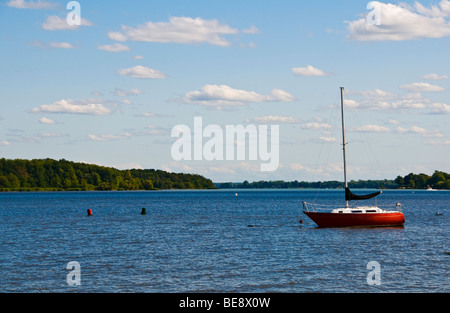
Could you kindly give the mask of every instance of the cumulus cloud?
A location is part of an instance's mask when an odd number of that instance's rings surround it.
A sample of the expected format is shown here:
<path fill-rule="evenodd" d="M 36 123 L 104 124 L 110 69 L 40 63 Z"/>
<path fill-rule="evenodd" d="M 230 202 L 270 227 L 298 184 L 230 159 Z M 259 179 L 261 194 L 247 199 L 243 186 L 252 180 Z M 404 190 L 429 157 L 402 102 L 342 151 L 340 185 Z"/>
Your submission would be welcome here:
<path fill-rule="evenodd" d="M 323 71 L 310 65 L 303 67 L 292 68 L 292 72 L 296 75 L 303 76 L 329 76 L 330 74 Z"/>
<path fill-rule="evenodd" d="M 45 30 L 53 31 L 62 30 L 76 30 L 81 26 L 91 26 L 94 24 L 92 22 L 84 18 L 81 18 L 81 25 L 79 26 L 77 25 L 69 25 L 67 22 L 66 18 L 62 18 L 58 16 L 49 16 L 46 21 L 42 24 L 42 28 Z"/>
<path fill-rule="evenodd" d="M 71 49 L 75 49 L 76 47 L 71 44 L 67 42 L 50 42 L 49 46 L 53 48 Z"/>
<path fill-rule="evenodd" d="M 216 20 L 206 20 L 201 18 L 179 17 L 171 17 L 168 22 L 148 22 L 137 27 L 134 27 L 122 25 L 122 32 L 109 32 L 108 36 L 110 39 L 122 42 L 127 41 L 153 42 L 166 43 L 170 42 L 184 44 L 194 44 L 207 43 L 219 46 L 228 46 L 232 44 L 224 38 L 224 35 L 236 34 L 239 31 L 227 25 L 221 24 Z M 254 31 L 253 27 L 251 30 Z"/>
<path fill-rule="evenodd" d="M 107 45 L 99 45 L 97 49 L 102 50 L 110 52 L 116 52 L 114 53 L 121 52 L 130 51 L 131 49 L 127 46 L 122 44 L 116 43 L 115 44 Z"/>
<path fill-rule="evenodd" d="M 248 29 L 243 30 L 242 32 L 246 34 L 254 34 L 259 33 L 259 29 L 257 27 L 253 26 Z"/>
<path fill-rule="evenodd" d="M 430 80 L 441 80 L 446 79 L 449 77 L 446 75 L 440 75 L 433 73 L 429 74 L 426 75 L 422 77 L 425 79 Z"/>
<path fill-rule="evenodd" d="M 48 124 L 52 125 L 57 123 L 53 120 L 45 117 L 43 117 L 39 119 L 39 122 L 42 124 Z"/>
<path fill-rule="evenodd" d="M 450 106 L 444 103 L 434 102 L 422 95 L 421 92 L 441 91 L 445 88 L 424 83 L 415 83 L 412 84 L 400 86 L 400 88 L 410 91 L 410 92 L 404 95 L 400 95 L 393 93 L 380 90 L 358 91 L 352 91 L 348 93 L 351 98 L 346 100 L 346 106 L 355 109 L 378 110 L 399 110 L 424 109 L 428 109 L 433 114 L 450 114 Z M 362 98 L 357 98 L 362 96 Z"/>
<path fill-rule="evenodd" d="M 125 133 L 123 134 L 115 135 L 107 134 L 103 135 L 99 135 L 89 134 L 88 137 L 90 140 L 95 141 L 108 141 L 126 139 L 131 137 L 131 133 Z"/>
<path fill-rule="evenodd" d="M 7 6 L 22 9 L 56 9 L 58 6 L 58 4 L 50 2 L 38 0 L 39 1 L 28 1 L 28 2 L 24 0 L 10 0 L 7 4 Z"/>
<path fill-rule="evenodd" d="M 355 130 L 362 132 L 390 132 L 390 129 L 386 127 L 372 124 L 367 124 L 369 125 L 365 125 L 358 128 Z"/>
<path fill-rule="evenodd" d="M 444 104 L 446 103 L 432 103 L 430 107 L 431 107 L 433 115 L 434 114 L 450 114 L 450 105 Z"/>
<path fill-rule="evenodd" d="M 409 128 L 398 127 L 397 130 L 398 133 L 406 133 L 419 134 L 424 136 L 425 137 L 443 137 L 443 135 L 437 130 L 428 130 L 417 126 L 413 126 Z"/>
<path fill-rule="evenodd" d="M 334 137 L 327 137 L 323 136 L 318 138 L 321 139 L 319 140 L 326 142 L 337 142 L 338 139 Z"/>
<path fill-rule="evenodd" d="M 123 69 L 119 69 L 118 71 L 119 75 L 124 76 L 130 76 L 135 78 L 144 79 L 160 79 L 167 78 L 167 75 L 157 70 L 156 70 L 142 66 L 138 65 L 140 66 L 135 66 L 131 68 Z"/>
<path fill-rule="evenodd" d="M 29 45 L 40 48 L 45 49 L 57 48 L 57 49 L 61 48 L 62 49 L 76 49 L 77 47 L 70 43 L 66 42 L 55 42 L 45 43 L 39 40 L 36 40 L 28 43 Z"/>
<path fill-rule="evenodd" d="M 297 123 L 300 121 L 294 117 L 288 116 L 273 115 L 270 115 L 266 116 L 256 117 L 252 119 L 246 119 L 245 122 L 247 123 L 251 122 L 256 123 L 263 123 L 261 124 L 268 123 Z"/>
<path fill-rule="evenodd" d="M 450 14 L 450 0 L 441 0 L 438 6 L 432 6 L 428 9 L 418 2 L 414 2 L 414 7 L 404 3 L 396 4 L 387 3 L 387 4 L 375 1 L 370 2 L 372 8 L 377 8 L 380 15 L 380 25 L 371 25 L 367 21 L 366 17 L 353 21 L 345 21 L 348 25 L 349 39 L 359 41 L 391 41 L 414 40 L 425 38 L 440 38 L 450 36 L 450 24 L 449 20 Z"/>
<path fill-rule="evenodd" d="M 287 92 L 279 89 L 274 89 L 270 95 L 264 95 L 251 91 L 236 89 L 226 85 L 204 85 L 201 90 L 188 92 L 180 99 L 185 103 L 195 103 L 203 105 L 219 107 L 224 106 L 242 106 L 250 103 L 273 102 L 287 102 L 294 101 L 295 98 Z"/>
<path fill-rule="evenodd" d="M 331 129 L 332 127 L 330 124 L 326 123 L 313 122 L 309 122 L 302 125 L 303 130 L 304 129 L 317 130 L 324 130 Z"/>
<path fill-rule="evenodd" d="M 78 101 L 70 99 L 62 99 L 51 104 L 47 105 L 43 105 L 31 109 L 31 112 L 38 113 L 46 112 L 49 113 L 61 113 L 76 114 L 99 115 L 106 115 L 111 113 L 111 110 L 100 103 L 96 103 L 91 100 L 84 100 Z"/>
<path fill-rule="evenodd" d="M 446 90 L 443 87 L 435 85 L 430 85 L 432 84 L 422 82 L 418 82 L 418 83 L 407 84 L 405 85 L 401 85 L 399 88 L 408 90 L 414 92 L 435 92 L 442 91 Z"/>
<path fill-rule="evenodd" d="M 133 96 L 138 95 L 143 93 L 140 89 L 136 88 L 135 88 L 128 90 L 124 90 L 119 88 L 115 88 L 114 92 L 113 93 L 118 96 L 123 97 Z"/>

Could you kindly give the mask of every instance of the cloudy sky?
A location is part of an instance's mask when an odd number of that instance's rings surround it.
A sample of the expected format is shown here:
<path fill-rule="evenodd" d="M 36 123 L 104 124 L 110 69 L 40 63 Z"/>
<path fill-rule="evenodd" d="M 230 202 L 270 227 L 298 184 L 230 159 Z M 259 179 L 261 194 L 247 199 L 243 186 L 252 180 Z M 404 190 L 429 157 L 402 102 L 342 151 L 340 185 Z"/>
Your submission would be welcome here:
<path fill-rule="evenodd" d="M 70 1 L 22 0 L 1 0 L 0 5 L 0 156 L 7 158 L 50 158 L 92 163 L 119 168 L 152 168 L 177 172 L 198 173 L 215 181 L 294 180 L 314 181 L 343 178 L 339 106 L 339 87 L 345 86 L 349 179 L 390 179 L 413 172 L 431 174 L 436 170 L 450 171 L 450 61 L 450 0 L 396 2 L 259 0 L 233 1 L 138 1 L 78 1 L 80 8 L 67 5 Z M 202 117 L 202 126 L 217 125 L 225 133 L 226 125 L 279 125 L 279 165 L 276 171 L 260 172 L 261 160 L 175 160 L 170 150 L 178 138 L 170 136 L 179 124 L 194 130 L 194 117 Z"/>

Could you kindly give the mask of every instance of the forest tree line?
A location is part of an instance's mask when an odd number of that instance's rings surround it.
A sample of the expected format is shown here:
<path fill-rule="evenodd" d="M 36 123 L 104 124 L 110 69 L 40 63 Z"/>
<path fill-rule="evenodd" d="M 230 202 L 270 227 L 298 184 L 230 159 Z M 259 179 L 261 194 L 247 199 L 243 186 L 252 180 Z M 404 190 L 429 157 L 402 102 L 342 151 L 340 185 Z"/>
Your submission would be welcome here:
<path fill-rule="evenodd" d="M 47 159 L 36 159 L 32 160 L 16 159 L 12 160 L 3 158 L 0 161 L 0 191 L 34 191 L 39 190 L 58 191 L 107 190 L 149 190 L 172 189 L 208 189 L 215 188 L 214 183 L 210 180 L 199 175 L 191 174 L 180 174 L 151 169 L 142 169 L 119 170 L 114 168 L 82 163 L 71 162 L 64 159 L 59 160 Z"/>
<path fill-rule="evenodd" d="M 430 176 L 422 173 L 420 174 L 415 174 L 411 173 L 403 177 L 399 176 L 394 180 L 357 180 L 359 181 L 352 180 L 348 183 L 350 188 L 390 189 L 425 189 L 430 187 L 434 189 L 450 189 L 450 174 L 436 170 L 433 175 Z M 215 185 L 219 188 L 251 188 L 255 189 L 270 188 L 288 189 L 289 188 L 344 188 L 344 182 L 336 181 L 320 181 L 316 182 L 294 181 L 279 181 L 261 181 L 249 182 L 247 181 L 234 183 L 232 182 L 219 183 Z"/>

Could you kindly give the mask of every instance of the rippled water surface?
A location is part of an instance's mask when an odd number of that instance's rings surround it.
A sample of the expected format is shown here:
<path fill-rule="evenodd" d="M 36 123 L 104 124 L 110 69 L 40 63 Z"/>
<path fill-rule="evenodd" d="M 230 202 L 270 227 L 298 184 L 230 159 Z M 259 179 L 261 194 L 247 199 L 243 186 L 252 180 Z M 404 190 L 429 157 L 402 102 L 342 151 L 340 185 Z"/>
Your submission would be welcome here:
<path fill-rule="evenodd" d="M 387 190 L 378 198 L 378 204 L 402 202 L 406 221 L 405 228 L 360 228 L 320 229 L 301 212 L 300 201 L 309 201 L 342 202 L 343 190 L 213 190 L 207 191 L 105 192 L 0 193 L 0 272 L 2 280 L 0 292 L 257 292 L 278 292 L 291 293 L 314 292 L 450 292 L 450 283 L 448 273 L 450 258 L 449 235 L 450 191 Z M 66 267 L 71 260 L 80 263 L 81 286 L 69 286 L 66 279 L 70 271 Z M 369 285 L 366 280 L 372 270 L 366 267 L 371 260 L 380 263 L 380 285 Z M 147 215 L 140 215 L 142 207 L 147 208 Z M 93 210 L 93 216 L 87 217 L 87 208 Z M 440 211 L 444 215 L 437 216 L 435 211 Z"/>

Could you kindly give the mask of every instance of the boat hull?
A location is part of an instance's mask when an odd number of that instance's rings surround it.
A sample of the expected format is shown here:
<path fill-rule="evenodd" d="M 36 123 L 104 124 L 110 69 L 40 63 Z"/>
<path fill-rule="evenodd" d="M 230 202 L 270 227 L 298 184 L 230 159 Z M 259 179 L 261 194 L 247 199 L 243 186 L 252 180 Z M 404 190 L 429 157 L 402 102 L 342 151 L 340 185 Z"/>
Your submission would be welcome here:
<path fill-rule="evenodd" d="M 320 227 L 384 227 L 403 226 L 406 221 L 402 212 L 380 213 L 334 213 L 312 212 L 305 211 L 303 212 Z"/>

